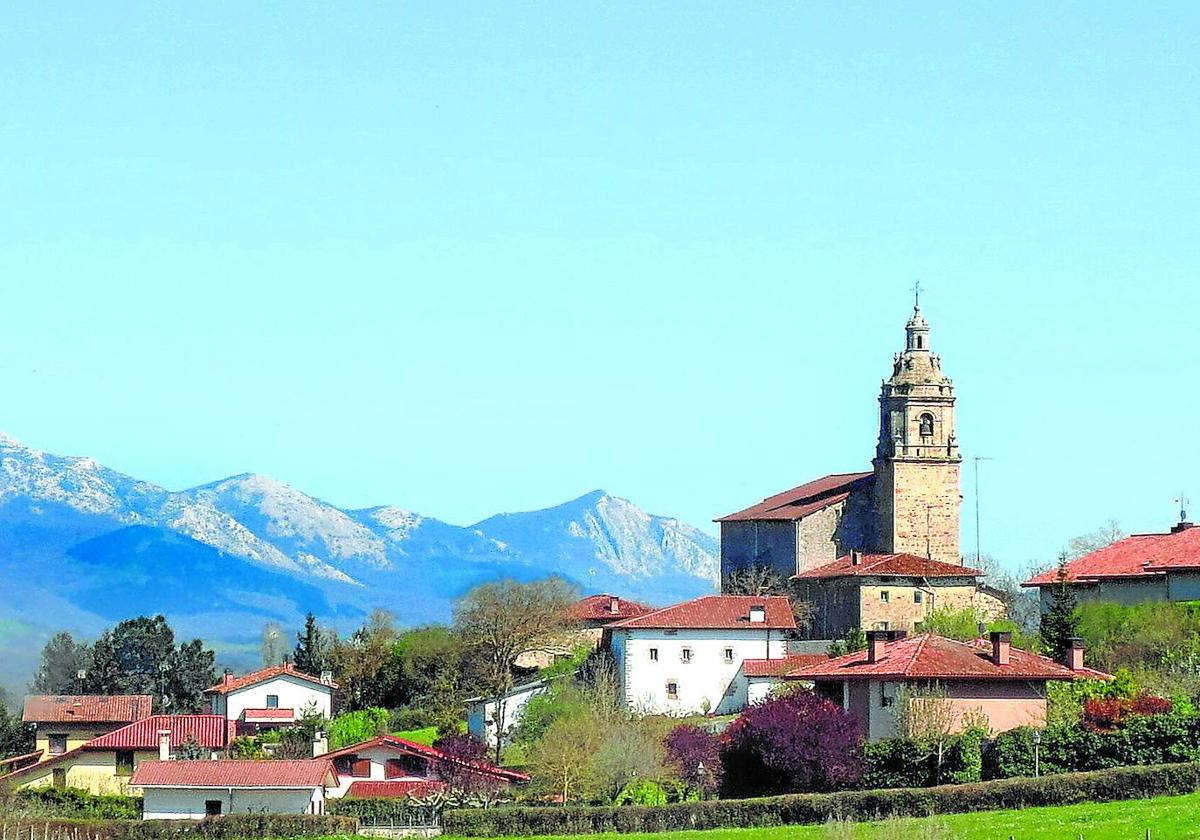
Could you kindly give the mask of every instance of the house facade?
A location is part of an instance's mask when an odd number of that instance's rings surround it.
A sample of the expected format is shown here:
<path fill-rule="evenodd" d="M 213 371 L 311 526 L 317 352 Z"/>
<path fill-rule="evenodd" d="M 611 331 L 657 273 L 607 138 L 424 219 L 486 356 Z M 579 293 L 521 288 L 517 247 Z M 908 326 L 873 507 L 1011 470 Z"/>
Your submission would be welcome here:
<path fill-rule="evenodd" d="M 205 690 L 213 712 L 236 724 L 239 734 L 252 734 L 261 730 L 293 725 L 309 710 L 325 718 L 331 718 L 333 709 L 333 693 L 337 686 L 328 673 L 319 677 L 299 671 L 291 662 L 269 667 L 241 676 L 235 676 L 227 670 L 221 682 Z"/>
<path fill-rule="evenodd" d="M 814 616 L 804 632 L 810 639 L 841 639 L 851 627 L 872 630 L 904 630 L 911 633 L 934 611 L 940 609 L 958 610 L 971 608 L 987 620 L 1004 616 L 1004 603 L 984 585 L 982 572 L 957 564 L 945 563 L 908 554 L 869 554 L 853 551 L 834 562 L 806 571 L 793 578 L 796 598 L 811 605 Z"/>
<path fill-rule="evenodd" d="M 143 820 L 197 820 L 221 815 L 266 813 L 319 815 L 325 813 L 326 791 L 339 783 L 331 761 L 315 759 L 292 761 L 221 760 L 217 761 L 150 761 L 138 767 L 131 780 L 131 786 L 143 794 Z"/>
<path fill-rule="evenodd" d="M 831 474 L 775 495 L 745 509 L 719 518 L 722 583 L 727 585 L 731 574 L 746 567 L 767 566 L 787 578 L 833 562 L 853 550 L 884 554 L 912 554 L 946 563 L 960 564 L 960 452 L 956 433 L 954 384 L 942 371 L 940 358 L 930 349 L 929 327 L 917 306 L 906 326 L 905 349 L 894 358 L 891 376 L 883 382 L 879 396 L 879 432 L 871 471 Z"/>
<path fill-rule="evenodd" d="M 11 773 L 0 780 L 18 788 L 68 787 L 82 789 L 94 794 L 128 794 L 131 779 L 140 765 L 149 761 L 164 761 L 172 758 L 182 744 L 193 741 L 212 756 L 227 748 L 233 734 L 231 725 L 224 717 L 213 715 L 155 715 L 92 739 L 64 753 Z"/>
<path fill-rule="evenodd" d="M 1073 647 L 1065 664 L 1011 646 L 1011 633 L 998 632 L 966 644 L 929 633 L 910 637 L 902 631 L 869 631 L 867 649 L 793 670 L 784 679 L 813 683 L 815 691 L 853 714 L 865 739 L 872 741 L 900 736 L 900 713 L 903 702 L 941 704 L 951 732 L 961 731 L 968 716 L 984 716 L 993 734 L 1022 726 L 1044 727 L 1046 720 L 1046 683 L 1087 677 L 1109 679 L 1110 675 L 1084 667 L 1082 642 Z"/>
<path fill-rule="evenodd" d="M 152 696 L 146 695 L 98 696 L 94 695 L 30 695 L 25 697 L 22 720 L 35 726 L 35 750 L 40 753 L 39 760 L 44 761 L 71 751 L 94 739 L 134 722 L 150 717 L 152 713 Z"/>
<path fill-rule="evenodd" d="M 640 712 L 673 715 L 705 713 L 725 714 L 739 711 L 749 703 L 749 684 L 742 667 L 745 660 L 780 660 L 787 655 L 787 643 L 796 626 L 790 602 L 785 597 L 731 596 L 707 596 L 607 625 L 608 644 L 615 660 L 624 704 Z"/>
<path fill-rule="evenodd" d="M 505 744 L 523 720 L 525 708 L 530 700 L 546 691 L 550 680 L 538 679 L 515 686 L 499 698 L 479 696 L 467 700 L 467 728 L 471 735 L 492 747 L 496 745 L 498 728 L 501 732 Z"/>
<path fill-rule="evenodd" d="M 332 761 L 337 774 L 337 783 L 328 789 L 328 798 L 352 797 L 365 798 L 420 796 L 446 787 L 446 763 L 453 763 L 456 768 L 488 778 L 503 786 L 526 783 L 529 777 L 524 774 L 498 767 L 486 762 L 464 762 L 435 748 L 392 736 L 385 735 L 331 752 L 324 757 Z"/>
<path fill-rule="evenodd" d="M 1200 601 L 1200 529 L 1184 519 L 1167 533 L 1133 535 L 1065 564 L 1066 581 L 1079 602 L 1106 601 L 1130 605 L 1147 601 Z M 1039 589 L 1043 610 L 1048 610 L 1054 589 L 1059 584 L 1059 569 L 1055 568 L 1025 581 L 1021 586 Z"/>

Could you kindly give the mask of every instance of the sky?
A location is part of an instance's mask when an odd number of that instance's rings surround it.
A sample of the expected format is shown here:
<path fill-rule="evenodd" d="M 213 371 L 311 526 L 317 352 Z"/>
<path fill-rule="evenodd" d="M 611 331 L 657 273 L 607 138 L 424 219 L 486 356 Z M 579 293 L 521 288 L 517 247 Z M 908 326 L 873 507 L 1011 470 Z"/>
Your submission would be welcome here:
<path fill-rule="evenodd" d="M 1180 491 L 1200 497 L 1197 374 L 1200 249 L 1200 12 L 1194 4 L 968 4 L 739 3 L 112 4 L 13 7 L 0 30 L 0 429 L 39 449 L 86 456 L 174 490 L 248 471 L 266 473 L 344 508 L 392 503 L 463 525 L 497 512 L 543 508 L 599 488 L 714 531 L 711 519 L 823 474 L 868 469 L 876 435 L 877 389 L 902 341 L 917 279 L 934 346 L 958 388 L 958 434 L 964 456 L 963 546 L 974 551 L 974 459 L 981 455 L 981 548 L 1012 567 L 1053 558 L 1068 539 L 1114 517 L 1131 532 L 1162 530 L 1176 521 Z"/>

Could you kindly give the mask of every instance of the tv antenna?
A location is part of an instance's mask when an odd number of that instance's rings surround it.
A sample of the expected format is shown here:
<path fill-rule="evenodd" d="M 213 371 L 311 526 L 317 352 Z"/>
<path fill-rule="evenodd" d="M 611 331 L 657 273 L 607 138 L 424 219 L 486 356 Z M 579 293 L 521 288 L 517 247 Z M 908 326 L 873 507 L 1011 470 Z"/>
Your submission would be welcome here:
<path fill-rule="evenodd" d="M 980 494 L 979 487 L 979 465 L 981 461 L 991 461 L 995 458 L 984 456 L 974 456 L 974 480 L 976 539 L 976 561 L 977 567 L 981 560 Z"/>

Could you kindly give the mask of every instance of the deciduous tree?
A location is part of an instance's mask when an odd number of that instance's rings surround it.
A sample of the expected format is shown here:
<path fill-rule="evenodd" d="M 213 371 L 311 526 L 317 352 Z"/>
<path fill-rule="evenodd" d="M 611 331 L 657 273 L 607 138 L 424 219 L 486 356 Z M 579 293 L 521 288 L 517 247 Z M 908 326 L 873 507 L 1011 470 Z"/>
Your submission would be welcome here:
<path fill-rule="evenodd" d="M 85 643 L 75 641 L 71 634 L 66 632 L 59 632 L 52 637 L 43 648 L 37 673 L 30 687 L 31 692 L 39 694 L 73 694 L 84 690 L 87 673 L 91 667 L 92 656 L 90 646 Z"/>

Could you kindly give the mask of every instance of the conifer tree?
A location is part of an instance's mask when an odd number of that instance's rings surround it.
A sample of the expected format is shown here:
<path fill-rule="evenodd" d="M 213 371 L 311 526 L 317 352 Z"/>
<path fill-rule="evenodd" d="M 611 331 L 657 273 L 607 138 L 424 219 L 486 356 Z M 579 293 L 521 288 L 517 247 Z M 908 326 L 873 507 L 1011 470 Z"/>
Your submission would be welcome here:
<path fill-rule="evenodd" d="M 1051 603 L 1049 609 L 1042 615 L 1040 633 L 1048 653 L 1057 660 L 1062 660 L 1070 646 L 1070 639 L 1078 635 L 1079 619 L 1075 594 L 1068 582 L 1065 552 L 1060 558 L 1057 582 L 1051 593 Z"/>

